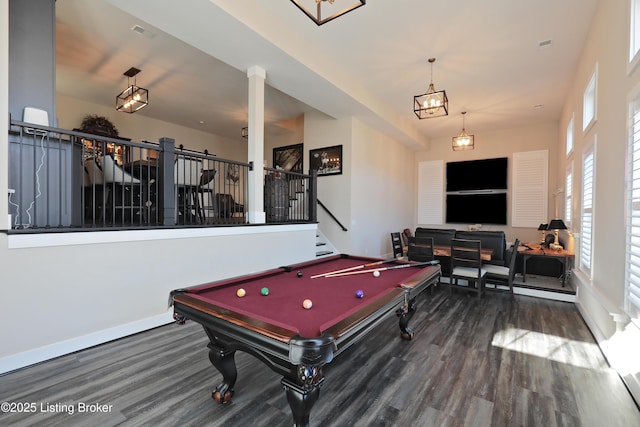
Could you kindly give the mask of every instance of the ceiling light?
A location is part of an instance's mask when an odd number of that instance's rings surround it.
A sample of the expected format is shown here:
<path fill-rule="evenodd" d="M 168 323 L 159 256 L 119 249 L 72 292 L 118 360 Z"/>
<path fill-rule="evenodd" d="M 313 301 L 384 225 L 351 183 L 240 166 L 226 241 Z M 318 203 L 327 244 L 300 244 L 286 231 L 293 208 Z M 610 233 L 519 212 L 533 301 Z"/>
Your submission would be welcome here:
<path fill-rule="evenodd" d="M 294 4 L 319 26 L 334 19 L 359 7 L 364 6 L 367 0 L 291 0 Z"/>
<path fill-rule="evenodd" d="M 474 150 L 474 135 L 470 135 L 466 133 L 464 125 L 464 120 L 466 112 L 462 112 L 463 123 L 462 130 L 460 135 L 452 138 L 452 146 L 454 151 Z"/>
<path fill-rule="evenodd" d="M 128 77 L 128 87 L 116 97 L 116 110 L 129 113 L 133 113 L 148 105 L 148 90 L 137 86 L 135 76 L 142 70 L 132 67 L 123 74 Z M 130 85 L 130 78 L 134 77 L 134 84 Z"/>
<path fill-rule="evenodd" d="M 436 59 L 434 58 L 429 58 L 428 61 L 431 65 L 431 78 L 427 93 L 414 96 L 414 111 L 418 118 L 422 119 L 445 116 L 448 115 L 448 99 L 445 91 L 436 91 L 432 80 L 433 74 L 433 64 Z"/>

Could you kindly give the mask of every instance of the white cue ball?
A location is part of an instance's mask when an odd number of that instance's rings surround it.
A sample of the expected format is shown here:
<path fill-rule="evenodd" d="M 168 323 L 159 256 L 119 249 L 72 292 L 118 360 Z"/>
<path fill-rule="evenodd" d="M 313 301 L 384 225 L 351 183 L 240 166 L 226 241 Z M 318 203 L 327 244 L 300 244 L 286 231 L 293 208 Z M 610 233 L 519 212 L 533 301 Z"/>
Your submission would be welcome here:
<path fill-rule="evenodd" d="M 378 277 L 380 276 L 380 272 L 378 271 L 374 271 L 373 274 L 373 276 L 377 278 Z"/>

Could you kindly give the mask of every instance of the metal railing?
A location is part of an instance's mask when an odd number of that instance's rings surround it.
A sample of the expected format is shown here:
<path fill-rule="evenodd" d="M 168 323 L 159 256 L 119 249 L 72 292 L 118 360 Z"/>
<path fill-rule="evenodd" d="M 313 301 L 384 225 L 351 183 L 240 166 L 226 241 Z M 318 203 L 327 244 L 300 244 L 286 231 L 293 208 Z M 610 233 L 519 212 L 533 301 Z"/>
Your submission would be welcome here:
<path fill-rule="evenodd" d="M 11 233 L 39 233 L 46 232 L 195 226 L 248 225 L 249 200 L 247 196 L 251 164 L 222 159 L 206 152 L 198 152 L 186 149 L 169 138 L 163 138 L 157 143 L 145 141 L 139 142 L 42 126 L 12 120 L 9 135 L 9 184 L 8 209 L 11 216 Z M 267 223 L 294 223 L 317 222 L 316 205 L 315 174 L 307 175 L 264 168 L 264 200 Z"/>

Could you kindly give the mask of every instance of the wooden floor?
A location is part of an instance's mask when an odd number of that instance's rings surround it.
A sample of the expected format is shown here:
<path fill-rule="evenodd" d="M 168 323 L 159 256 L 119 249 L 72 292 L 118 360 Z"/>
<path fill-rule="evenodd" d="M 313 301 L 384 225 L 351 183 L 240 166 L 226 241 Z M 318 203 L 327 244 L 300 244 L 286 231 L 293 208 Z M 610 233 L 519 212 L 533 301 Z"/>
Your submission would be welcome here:
<path fill-rule="evenodd" d="M 481 301 L 457 292 L 450 297 L 443 286 L 432 295 L 425 293 L 419 299 L 419 311 L 411 321 L 416 333 L 413 341 L 401 341 L 395 317 L 325 367 L 326 382 L 311 415 L 312 426 L 615 426 L 640 426 L 640 413 L 617 374 L 608 367 L 585 324 L 573 304 L 521 296 L 488 293 Z M 250 355 L 237 353 L 239 376 L 233 403 L 221 407 L 210 398 L 210 391 L 221 379 L 217 371 L 209 364 L 206 335 L 199 325 L 189 321 L 186 325 L 170 325 L 0 376 L 0 402 L 36 403 L 35 413 L 0 413 L 0 426 L 288 426 L 293 423 L 279 377 Z M 107 404 L 107 412 L 78 413 L 81 404 Z"/>

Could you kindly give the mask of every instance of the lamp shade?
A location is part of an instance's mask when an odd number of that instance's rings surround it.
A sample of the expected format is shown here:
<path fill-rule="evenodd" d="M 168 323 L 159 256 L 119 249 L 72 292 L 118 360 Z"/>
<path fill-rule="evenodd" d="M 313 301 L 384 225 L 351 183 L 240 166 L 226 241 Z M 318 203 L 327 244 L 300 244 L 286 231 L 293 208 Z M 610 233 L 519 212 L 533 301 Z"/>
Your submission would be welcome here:
<path fill-rule="evenodd" d="M 540 224 L 538 228 L 538 232 L 539 231 L 547 230 L 549 224 Z"/>
<path fill-rule="evenodd" d="M 419 119 L 424 119 L 436 117 L 447 116 L 448 114 L 448 98 L 445 90 L 436 91 L 433 81 L 433 64 L 436 59 L 434 58 L 429 58 L 428 61 L 431 66 L 431 80 L 426 93 L 414 96 L 414 112 Z"/>
<path fill-rule="evenodd" d="M 474 150 L 474 135 L 469 135 L 465 130 L 464 119 L 467 111 L 463 111 L 462 113 L 463 122 L 462 129 L 461 133 L 457 136 L 452 138 L 452 145 L 453 151 L 457 151 Z"/>
<path fill-rule="evenodd" d="M 148 105 L 148 90 L 134 85 L 130 85 L 116 97 L 116 110 L 129 113 L 133 113 Z"/>
<path fill-rule="evenodd" d="M 132 67 L 122 74 L 128 77 L 128 87 L 116 96 L 116 110 L 121 112 L 132 113 L 148 105 L 149 101 L 149 97 L 148 90 L 138 86 L 135 80 L 135 76 L 142 70 Z M 134 83 L 130 85 L 130 79 L 134 77 Z"/>
<path fill-rule="evenodd" d="M 563 220 L 559 219 L 552 219 L 548 225 L 547 229 L 550 230 L 556 230 L 567 229 L 566 225 L 564 224 Z"/>

